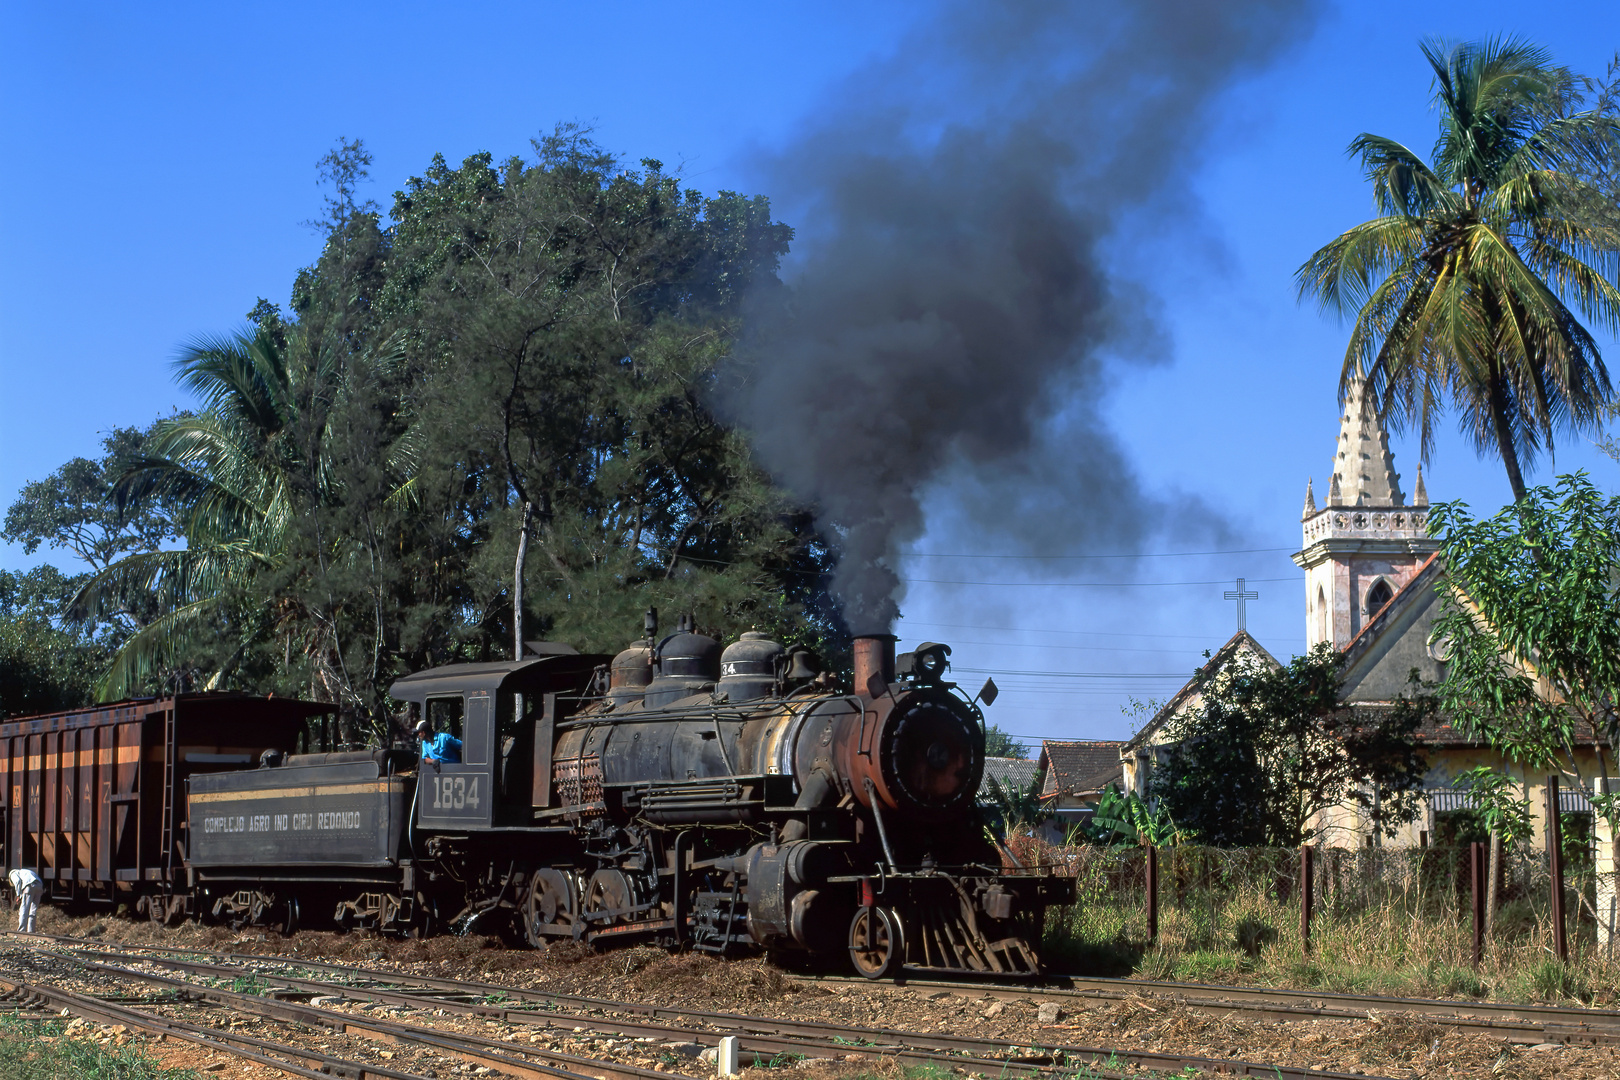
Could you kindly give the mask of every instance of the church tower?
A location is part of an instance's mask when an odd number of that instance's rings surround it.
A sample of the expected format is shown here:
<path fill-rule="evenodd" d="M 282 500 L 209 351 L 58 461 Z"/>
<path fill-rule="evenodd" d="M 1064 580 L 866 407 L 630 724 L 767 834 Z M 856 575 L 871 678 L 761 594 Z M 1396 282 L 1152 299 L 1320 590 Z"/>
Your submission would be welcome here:
<path fill-rule="evenodd" d="M 1358 381 L 1351 385 L 1341 420 L 1335 459 L 1324 507 L 1317 509 L 1313 483 L 1308 481 L 1303 516 L 1303 547 L 1292 559 L 1306 571 L 1307 644 L 1310 648 L 1325 640 L 1341 651 L 1414 575 L 1439 544 L 1427 536 L 1428 502 L 1420 466 L 1410 506 L 1401 490 L 1385 428 Z"/>

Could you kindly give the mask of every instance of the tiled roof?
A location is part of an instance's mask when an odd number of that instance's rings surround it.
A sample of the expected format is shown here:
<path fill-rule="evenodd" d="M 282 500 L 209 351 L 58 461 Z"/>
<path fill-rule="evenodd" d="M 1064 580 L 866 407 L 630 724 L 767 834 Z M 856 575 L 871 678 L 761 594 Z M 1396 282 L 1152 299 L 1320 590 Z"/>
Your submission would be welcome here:
<path fill-rule="evenodd" d="M 1042 746 L 1041 764 L 1045 766 L 1043 773 L 1043 793 L 1081 793 L 1101 790 L 1112 782 L 1120 782 L 1123 777 L 1123 765 L 1120 756 L 1124 741 L 1069 741 L 1045 740 Z"/>
<path fill-rule="evenodd" d="M 979 801 L 990 798 L 992 777 L 1004 790 L 1029 791 L 1037 774 L 1037 762 L 1029 759 L 998 757 L 986 757 L 983 776 L 978 794 Z"/>
<path fill-rule="evenodd" d="M 1430 748 L 1484 748 L 1487 744 L 1483 740 L 1470 738 L 1464 731 L 1454 725 L 1446 714 L 1437 712 L 1425 718 L 1414 733 L 1416 741 L 1422 746 Z M 1590 725 L 1580 718 L 1574 717 L 1572 726 L 1574 747 L 1600 747 L 1608 745 L 1606 740 L 1599 736 Z M 1370 720 L 1388 713 L 1395 705 L 1391 702 L 1356 702 L 1353 707 L 1357 713 L 1366 715 Z"/>

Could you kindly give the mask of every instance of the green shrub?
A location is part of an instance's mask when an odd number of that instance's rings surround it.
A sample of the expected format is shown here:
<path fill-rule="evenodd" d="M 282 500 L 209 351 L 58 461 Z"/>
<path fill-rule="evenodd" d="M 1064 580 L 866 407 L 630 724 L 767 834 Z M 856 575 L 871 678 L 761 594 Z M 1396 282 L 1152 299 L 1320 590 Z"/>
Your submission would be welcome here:
<path fill-rule="evenodd" d="M 1474 971 L 1467 967 L 1432 964 L 1423 975 L 1422 983 L 1433 994 L 1443 997 L 1463 996 L 1481 998 L 1489 997 L 1490 988 Z"/>
<path fill-rule="evenodd" d="M 1531 967 L 1526 974 L 1530 989 L 1538 999 L 1550 1002 L 1557 1002 L 1569 999 L 1585 1000 L 1590 994 L 1582 978 L 1568 965 L 1550 957 L 1542 960 Z"/>
<path fill-rule="evenodd" d="M 1252 958 L 1258 958 L 1264 947 L 1275 942 L 1279 936 L 1276 928 L 1253 916 L 1246 916 L 1237 923 L 1235 930 L 1235 946 Z"/>

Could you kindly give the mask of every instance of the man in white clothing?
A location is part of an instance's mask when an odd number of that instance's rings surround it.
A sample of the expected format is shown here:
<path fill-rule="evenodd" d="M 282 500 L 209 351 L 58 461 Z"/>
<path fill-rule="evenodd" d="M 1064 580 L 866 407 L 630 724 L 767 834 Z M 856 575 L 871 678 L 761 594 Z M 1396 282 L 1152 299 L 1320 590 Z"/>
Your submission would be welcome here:
<path fill-rule="evenodd" d="M 43 883 L 40 877 L 31 870 L 24 868 L 11 870 L 7 878 L 17 898 L 19 913 L 17 931 L 21 933 L 34 933 L 39 899 L 43 891 Z"/>

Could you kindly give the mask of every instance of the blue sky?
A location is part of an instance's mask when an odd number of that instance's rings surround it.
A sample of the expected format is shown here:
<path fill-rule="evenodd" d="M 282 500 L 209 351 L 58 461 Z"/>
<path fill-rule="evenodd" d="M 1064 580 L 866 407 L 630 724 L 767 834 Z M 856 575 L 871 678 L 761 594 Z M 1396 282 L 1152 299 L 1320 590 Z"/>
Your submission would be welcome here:
<path fill-rule="evenodd" d="M 376 158 L 369 195 L 383 204 L 438 151 L 452 161 L 484 149 L 506 157 L 561 119 L 591 123 L 601 143 L 631 160 L 657 156 L 701 190 L 762 191 L 761 155 L 787 144 L 856 71 L 889 55 L 936 7 L 871 1 L 860 4 L 371 5 L 8 5 L 0 58 L 0 142 L 7 156 L 0 191 L 0 501 L 74 456 L 95 454 L 105 428 L 147 422 L 188 401 L 169 378 L 169 357 L 190 336 L 234 329 L 259 295 L 284 303 L 295 272 L 317 254 L 316 235 L 298 223 L 319 214 L 314 162 L 339 135 L 363 137 Z M 1106 738 L 1130 730 L 1119 709 L 1129 695 L 1164 697 L 1234 626 L 1220 583 L 1243 574 L 1262 597 L 1249 605 L 1249 628 L 1279 656 L 1304 648 L 1303 587 L 1291 561 L 1306 476 L 1326 480 L 1336 427 L 1335 386 L 1345 330 L 1294 300 L 1292 272 L 1317 245 L 1371 213 L 1369 193 L 1343 148 L 1358 131 L 1378 131 L 1426 151 L 1434 136 L 1419 38 L 1525 34 L 1579 71 L 1600 72 L 1620 46 L 1620 7 L 1603 1 L 1554 5 L 1371 2 L 1325 7 L 1307 38 L 1224 96 L 1190 185 L 1173 196 L 1188 211 L 1118 259 L 1159 294 L 1168 361 L 1131 370 L 1112 386 L 1105 414 L 1149 488 L 1172 500 L 1201 496 L 1230 527 L 1224 555 L 1185 555 L 1175 546 L 1131 563 L 1132 588 L 1089 588 L 1097 561 L 1078 557 L 1031 566 L 941 522 L 914 548 L 902 635 L 955 642 L 958 668 L 1055 674 L 995 676 L 1006 690 L 991 713 L 1004 729 L 1036 736 Z M 1499 464 L 1480 460 L 1446 427 L 1426 476 L 1430 496 L 1495 509 L 1509 495 Z M 1620 469 L 1583 443 L 1565 442 L 1556 468 L 1588 467 L 1608 489 L 1620 488 Z M 16 569 L 65 555 L 0 547 L 0 565 Z M 1410 440 L 1396 440 L 1397 464 L 1409 488 L 1418 458 Z"/>

